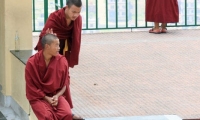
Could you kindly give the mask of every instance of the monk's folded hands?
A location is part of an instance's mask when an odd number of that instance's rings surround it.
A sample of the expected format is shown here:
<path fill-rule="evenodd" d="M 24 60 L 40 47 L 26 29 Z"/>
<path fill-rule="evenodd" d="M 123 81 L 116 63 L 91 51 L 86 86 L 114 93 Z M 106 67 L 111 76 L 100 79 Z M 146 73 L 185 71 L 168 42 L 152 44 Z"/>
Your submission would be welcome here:
<path fill-rule="evenodd" d="M 54 95 L 52 98 L 53 101 L 52 106 L 57 106 L 58 102 L 58 95 Z"/>
<path fill-rule="evenodd" d="M 44 98 L 51 106 L 54 102 L 53 100 L 52 97 L 46 96 L 45 96 Z"/>

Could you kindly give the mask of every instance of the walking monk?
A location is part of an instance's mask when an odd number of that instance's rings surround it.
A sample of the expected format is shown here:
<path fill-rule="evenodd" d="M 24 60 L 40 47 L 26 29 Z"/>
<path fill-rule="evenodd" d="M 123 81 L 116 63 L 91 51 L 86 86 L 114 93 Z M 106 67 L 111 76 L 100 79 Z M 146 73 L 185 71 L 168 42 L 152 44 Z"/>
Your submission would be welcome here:
<path fill-rule="evenodd" d="M 53 33 L 56 33 L 58 38 L 59 38 L 60 44 L 60 49 L 59 53 L 67 58 L 69 65 L 69 67 L 73 67 L 78 64 L 79 53 L 80 49 L 81 38 L 82 22 L 82 18 L 80 14 L 82 5 L 82 1 L 80 0 L 68 0 L 67 3 L 66 7 L 65 7 L 54 12 L 50 14 L 49 18 L 48 18 L 44 27 L 42 31 L 39 36 L 39 40 L 35 48 L 35 50 L 42 50 L 42 46 L 41 41 L 42 37 L 51 30 L 52 31 L 53 29 Z"/>
<path fill-rule="evenodd" d="M 41 40 L 41 45 L 43 49 L 38 52 L 34 55 L 29 58 L 27 62 L 25 70 L 26 88 L 26 96 L 38 120 L 71 120 L 75 119 L 82 120 L 82 118 L 78 116 L 72 115 L 71 108 L 73 107 L 70 92 L 69 83 L 68 68 L 68 63 L 65 57 L 59 54 L 60 47 L 59 46 L 59 39 L 53 34 L 46 34 Z"/>
<path fill-rule="evenodd" d="M 150 29 L 149 32 L 150 33 L 157 33 L 155 34 L 162 33 L 166 33 L 167 31 L 166 27 L 167 23 L 175 23 L 179 21 L 179 13 L 178 4 L 177 0 L 146 0 L 146 21 L 150 22 L 154 22 L 154 28 Z M 163 23 L 161 25 L 161 30 L 159 27 L 159 23 Z"/>

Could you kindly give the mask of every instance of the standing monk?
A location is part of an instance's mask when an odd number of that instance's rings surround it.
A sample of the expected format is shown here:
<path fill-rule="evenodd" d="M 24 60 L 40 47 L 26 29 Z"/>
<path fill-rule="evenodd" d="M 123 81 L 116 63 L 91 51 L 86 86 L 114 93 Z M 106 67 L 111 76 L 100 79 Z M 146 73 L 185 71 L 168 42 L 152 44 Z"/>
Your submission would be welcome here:
<path fill-rule="evenodd" d="M 179 20 L 179 13 L 178 4 L 177 0 L 146 0 L 146 21 L 150 22 L 154 22 L 154 28 L 150 29 L 149 32 L 149 33 L 153 33 L 157 34 L 162 33 L 166 33 L 167 31 L 166 27 L 167 23 L 177 23 Z M 159 27 L 159 23 L 163 23 L 161 25 L 161 30 Z"/>
<path fill-rule="evenodd" d="M 82 20 L 82 18 L 80 14 L 82 5 L 82 1 L 80 0 L 68 0 L 67 3 L 66 7 L 65 7 L 54 12 L 50 14 L 49 18 L 48 18 L 44 27 L 39 37 L 39 40 L 36 47 L 35 46 L 35 50 L 39 50 L 38 51 L 42 49 L 41 39 L 49 30 L 53 30 L 53 33 L 56 33 L 58 38 L 59 38 L 60 44 L 60 49 L 59 53 L 67 58 L 69 65 L 69 67 L 73 67 L 78 64 L 79 53 L 80 49 L 81 40 Z"/>
<path fill-rule="evenodd" d="M 41 45 L 43 49 L 28 59 L 25 70 L 26 88 L 26 96 L 34 112 L 38 119 L 39 120 L 63 120 L 82 119 L 82 118 L 77 116 L 73 116 L 71 112 L 72 104 L 72 103 L 69 86 L 68 68 L 68 63 L 65 57 L 59 54 L 60 47 L 59 46 L 59 39 L 53 34 L 46 34 L 41 40 Z"/>

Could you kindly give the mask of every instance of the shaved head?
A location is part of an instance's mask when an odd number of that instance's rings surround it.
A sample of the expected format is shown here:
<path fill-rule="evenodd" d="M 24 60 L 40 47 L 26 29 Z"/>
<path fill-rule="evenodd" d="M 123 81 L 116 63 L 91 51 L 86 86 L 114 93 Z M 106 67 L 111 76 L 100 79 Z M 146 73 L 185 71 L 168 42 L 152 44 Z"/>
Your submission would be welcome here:
<path fill-rule="evenodd" d="M 82 1 L 80 0 L 68 0 L 67 2 L 67 6 L 70 8 L 73 4 L 74 5 L 77 7 L 81 7 L 82 5 Z"/>
<path fill-rule="evenodd" d="M 50 45 L 55 39 L 59 39 L 58 38 L 56 35 L 52 34 L 45 34 L 47 35 L 43 36 L 42 41 L 41 39 L 43 50 L 45 46 L 45 44 L 46 44 Z"/>

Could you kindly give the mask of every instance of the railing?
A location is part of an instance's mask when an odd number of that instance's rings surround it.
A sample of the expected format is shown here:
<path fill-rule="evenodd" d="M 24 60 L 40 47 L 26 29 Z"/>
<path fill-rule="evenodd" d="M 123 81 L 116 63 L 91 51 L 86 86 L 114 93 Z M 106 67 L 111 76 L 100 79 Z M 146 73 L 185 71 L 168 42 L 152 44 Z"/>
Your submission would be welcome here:
<path fill-rule="evenodd" d="M 152 23 L 148 22 L 148 24 L 145 20 L 145 0 L 82 0 L 83 4 L 83 5 L 81 13 L 83 20 L 83 30 L 95 30 L 118 29 L 126 29 L 143 28 L 152 27 Z M 200 26 L 200 0 L 178 0 L 179 4 L 179 13 L 180 11 L 179 18 L 180 18 L 179 23 L 168 24 L 168 26 L 173 27 L 185 27 Z M 33 0 L 33 32 L 37 32 L 41 31 L 47 18 L 49 14 L 57 9 L 61 8 L 66 5 L 66 0 Z"/>

